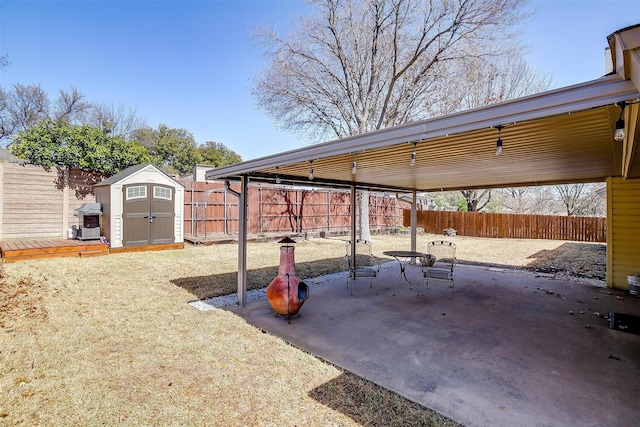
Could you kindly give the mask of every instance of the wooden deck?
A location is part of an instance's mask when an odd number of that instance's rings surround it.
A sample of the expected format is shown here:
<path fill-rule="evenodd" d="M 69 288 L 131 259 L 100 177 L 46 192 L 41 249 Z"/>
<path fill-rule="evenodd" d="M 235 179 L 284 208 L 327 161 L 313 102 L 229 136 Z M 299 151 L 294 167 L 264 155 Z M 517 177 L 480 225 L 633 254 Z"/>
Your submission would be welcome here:
<path fill-rule="evenodd" d="M 23 260 L 64 257 L 83 257 L 107 255 L 111 253 L 152 251 L 182 249 L 184 248 L 184 243 L 178 243 L 151 245 L 119 248 L 110 248 L 108 243 L 103 243 L 98 240 L 81 241 L 79 240 L 32 240 L 10 241 L 0 242 L 0 255 L 3 261 L 8 262 Z"/>
<path fill-rule="evenodd" d="M 169 244 L 161 244 L 151 245 L 137 246 L 117 248 L 111 248 L 110 252 L 114 253 L 131 252 L 154 251 L 167 250 L 184 249 L 184 243 L 171 243 Z"/>
<path fill-rule="evenodd" d="M 20 241 L 0 242 L 0 250 L 3 261 L 7 262 L 31 259 L 66 257 L 84 257 L 105 255 L 109 254 L 109 247 L 108 243 L 103 243 L 98 240 L 92 241 L 68 240 L 33 240 L 31 241 Z"/>

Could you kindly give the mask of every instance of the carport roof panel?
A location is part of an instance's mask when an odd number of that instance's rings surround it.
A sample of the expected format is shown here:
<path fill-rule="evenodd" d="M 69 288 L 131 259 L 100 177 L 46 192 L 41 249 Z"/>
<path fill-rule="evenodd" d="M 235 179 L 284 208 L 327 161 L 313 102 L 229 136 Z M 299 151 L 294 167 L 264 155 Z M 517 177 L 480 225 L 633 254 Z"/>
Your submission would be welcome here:
<path fill-rule="evenodd" d="M 614 75 L 588 82 L 477 109 L 421 121 L 281 153 L 209 171 L 206 177 L 210 179 L 232 179 L 243 175 L 274 179 L 276 174 L 283 178 L 291 178 L 297 183 L 335 182 L 363 187 L 413 189 L 420 191 L 526 185 L 603 180 L 606 176 L 620 176 L 622 146 L 612 138 L 620 109 L 615 103 L 637 98 L 639 94 L 632 82 L 623 80 Z M 501 133 L 504 149 L 502 156 L 496 156 L 497 125 L 505 126 Z M 416 166 L 409 165 L 415 142 L 417 157 Z M 310 181 L 307 176 L 312 165 L 314 170 L 314 180 Z M 357 165 L 356 175 L 351 173 L 355 154 Z"/>

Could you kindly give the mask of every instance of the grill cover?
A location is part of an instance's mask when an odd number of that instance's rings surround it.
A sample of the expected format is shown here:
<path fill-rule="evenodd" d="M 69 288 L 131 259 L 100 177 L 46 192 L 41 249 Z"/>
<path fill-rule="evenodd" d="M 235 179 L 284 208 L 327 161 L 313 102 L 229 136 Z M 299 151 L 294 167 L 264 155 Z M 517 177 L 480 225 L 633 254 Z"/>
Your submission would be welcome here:
<path fill-rule="evenodd" d="M 78 208 L 74 214 L 75 216 L 80 217 L 94 215 L 101 215 L 101 207 L 99 203 L 84 203 Z"/>

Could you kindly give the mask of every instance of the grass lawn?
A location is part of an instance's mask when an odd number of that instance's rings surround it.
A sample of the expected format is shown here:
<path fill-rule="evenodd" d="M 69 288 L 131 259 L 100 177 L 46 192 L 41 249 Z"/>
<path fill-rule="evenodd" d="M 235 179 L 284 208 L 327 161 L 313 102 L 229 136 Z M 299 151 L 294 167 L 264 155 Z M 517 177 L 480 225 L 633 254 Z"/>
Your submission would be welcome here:
<path fill-rule="evenodd" d="M 0 425 L 341 425 L 457 425 L 452 421 L 314 357 L 256 329 L 226 310 L 197 311 L 186 302 L 236 291 L 237 245 L 186 246 L 184 250 L 117 254 L 102 257 L 37 260 L 3 264 L 0 268 Z M 454 237 L 462 260 L 522 267 L 559 256 L 568 243 L 555 241 L 524 241 Z M 345 270 L 344 241 L 338 239 L 316 239 L 296 244 L 297 273 L 304 279 Z M 280 246 L 276 243 L 251 243 L 248 248 L 249 289 L 266 286 L 277 273 Z M 375 253 L 389 249 L 409 249 L 409 236 L 373 236 Z M 580 244 L 580 253 L 591 253 L 602 245 Z M 434 236 L 419 236 L 421 246 Z"/>

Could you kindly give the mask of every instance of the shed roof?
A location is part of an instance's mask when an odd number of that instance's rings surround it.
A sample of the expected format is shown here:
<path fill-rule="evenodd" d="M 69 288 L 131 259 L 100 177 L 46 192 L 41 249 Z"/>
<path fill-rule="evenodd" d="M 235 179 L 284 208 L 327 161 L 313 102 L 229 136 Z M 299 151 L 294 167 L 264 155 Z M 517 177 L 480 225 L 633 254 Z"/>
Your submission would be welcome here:
<path fill-rule="evenodd" d="M 150 163 L 144 163 L 142 164 L 134 165 L 127 168 L 98 183 L 95 184 L 95 186 L 106 186 L 114 184 L 140 172 L 146 169 L 151 169 L 161 174 L 165 177 L 173 182 L 177 186 L 183 186 L 178 182 L 172 178 L 154 165 Z"/>
<path fill-rule="evenodd" d="M 610 177 L 640 178 L 640 156 L 636 156 L 640 123 L 638 103 L 627 105 L 624 110 L 627 138 L 622 142 L 612 139 L 621 111 L 618 102 L 638 102 L 640 82 L 640 28 L 636 26 L 612 34 L 608 39 L 614 56 L 613 61 L 614 73 L 592 81 L 458 113 L 429 119 L 281 153 L 211 170 L 206 175 L 208 179 L 236 179 L 244 175 L 255 181 L 274 182 L 277 178 L 283 182 L 295 184 L 345 186 L 384 190 L 425 191 L 502 187 L 597 181 Z M 496 156 L 497 126 L 502 126 L 503 155 Z M 409 166 L 414 146 L 416 151 L 416 166 Z M 356 160 L 356 173 L 352 174 L 352 163 Z M 313 167 L 313 180 L 309 179 L 309 169 Z"/>

